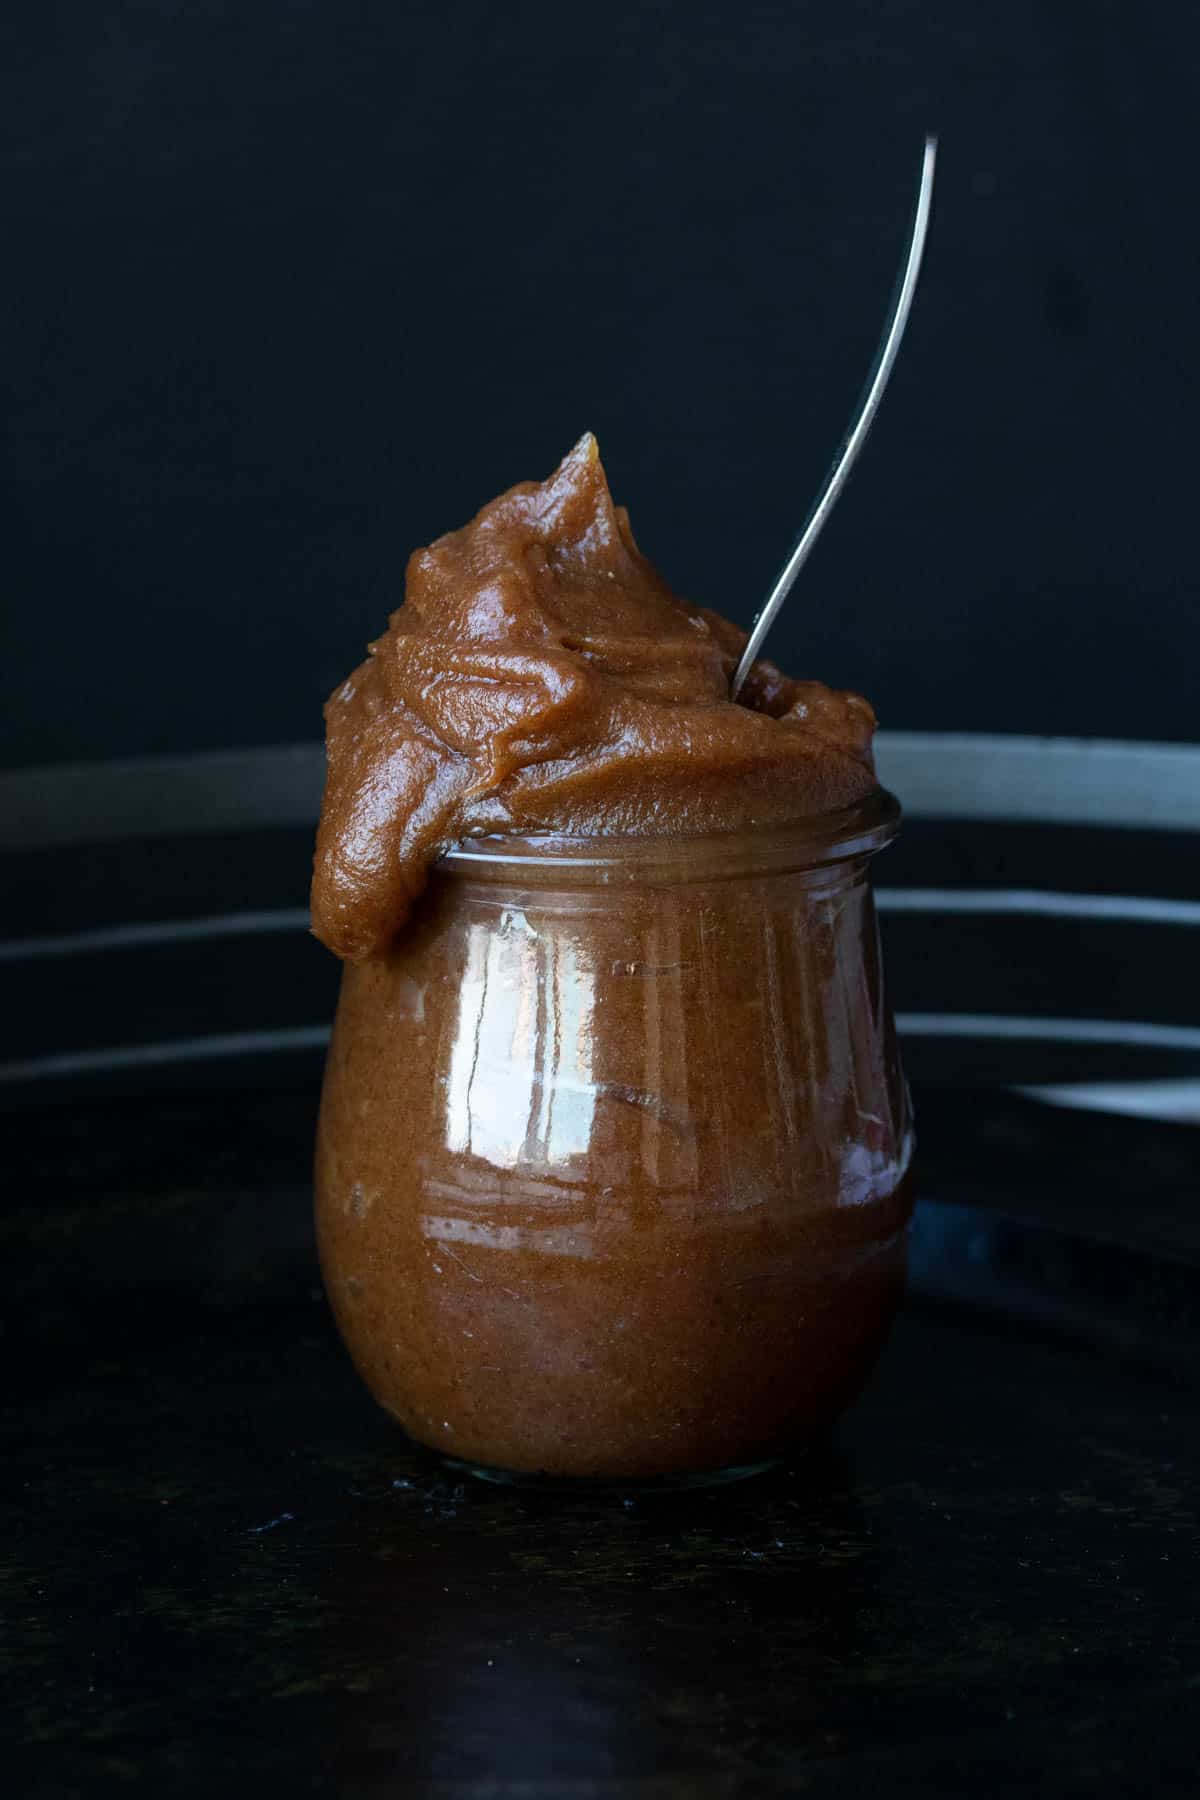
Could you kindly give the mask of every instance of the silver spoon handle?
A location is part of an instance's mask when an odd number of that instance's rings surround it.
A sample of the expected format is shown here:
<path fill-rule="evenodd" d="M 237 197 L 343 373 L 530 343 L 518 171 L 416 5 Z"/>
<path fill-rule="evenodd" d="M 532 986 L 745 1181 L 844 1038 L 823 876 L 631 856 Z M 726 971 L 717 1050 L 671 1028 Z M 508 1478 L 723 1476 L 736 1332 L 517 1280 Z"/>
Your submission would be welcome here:
<path fill-rule="evenodd" d="M 936 139 L 930 135 L 926 141 L 911 240 L 892 315 L 879 349 L 860 412 L 832 468 L 825 487 L 811 511 L 798 542 L 788 558 L 754 624 L 732 680 L 731 697 L 736 699 L 774 620 L 809 555 L 842 490 L 868 434 L 895 363 L 910 312 L 918 278 L 929 221 L 936 156 Z"/>

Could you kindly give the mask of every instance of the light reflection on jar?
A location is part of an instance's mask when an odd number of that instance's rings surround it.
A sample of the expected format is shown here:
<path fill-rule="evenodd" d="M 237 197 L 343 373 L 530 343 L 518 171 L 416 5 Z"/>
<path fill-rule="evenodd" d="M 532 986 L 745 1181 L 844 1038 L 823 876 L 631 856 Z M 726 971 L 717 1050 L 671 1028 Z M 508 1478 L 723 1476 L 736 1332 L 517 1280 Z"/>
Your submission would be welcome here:
<path fill-rule="evenodd" d="M 505 1170 L 521 1166 L 554 1170 L 568 1180 L 570 1159 L 588 1154 L 596 1099 L 592 1078 L 593 972 L 571 939 L 541 939 L 520 909 L 505 909 L 498 930 L 487 920 L 470 923 L 456 1025 L 446 1079 L 445 1145 L 448 1151 L 477 1157 Z"/>

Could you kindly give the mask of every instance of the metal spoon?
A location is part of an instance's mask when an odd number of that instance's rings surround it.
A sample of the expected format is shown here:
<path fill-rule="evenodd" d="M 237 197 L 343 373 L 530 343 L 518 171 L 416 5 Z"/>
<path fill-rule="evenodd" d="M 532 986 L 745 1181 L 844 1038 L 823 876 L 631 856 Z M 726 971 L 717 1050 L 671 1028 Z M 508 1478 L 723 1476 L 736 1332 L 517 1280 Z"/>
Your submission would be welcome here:
<path fill-rule="evenodd" d="M 859 416 L 848 434 L 830 472 L 824 490 L 813 507 L 802 532 L 754 624 L 732 680 L 731 697 L 735 700 L 783 603 L 807 559 L 842 490 L 866 438 L 894 366 L 910 312 L 920 268 L 929 221 L 936 156 L 936 138 L 927 135 L 911 239 L 891 318 L 877 353 Z"/>

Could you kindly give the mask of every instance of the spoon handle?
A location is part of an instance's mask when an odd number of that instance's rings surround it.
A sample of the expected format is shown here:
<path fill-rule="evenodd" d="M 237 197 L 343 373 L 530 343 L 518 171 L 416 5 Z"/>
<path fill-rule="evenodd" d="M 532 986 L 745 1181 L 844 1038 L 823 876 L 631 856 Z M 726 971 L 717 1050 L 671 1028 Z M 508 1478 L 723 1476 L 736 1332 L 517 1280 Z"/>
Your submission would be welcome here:
<path fill-rule="evenodd" d="M 825 488 L 811 510 L 799 540 L 789 556 L 755 622 L 733 677 L 730 696 L 735 700 L 777 614 L 808 557 L 841 492 L 867 436 L 891 374 L 905 330 L 915 292 L 929 221 L 936 156 L 936 138 L 928 136 L 925 141 L 921 175 L 911 238 L 892 314 L 879 348 L 860 411 L 829 474 Z"/>

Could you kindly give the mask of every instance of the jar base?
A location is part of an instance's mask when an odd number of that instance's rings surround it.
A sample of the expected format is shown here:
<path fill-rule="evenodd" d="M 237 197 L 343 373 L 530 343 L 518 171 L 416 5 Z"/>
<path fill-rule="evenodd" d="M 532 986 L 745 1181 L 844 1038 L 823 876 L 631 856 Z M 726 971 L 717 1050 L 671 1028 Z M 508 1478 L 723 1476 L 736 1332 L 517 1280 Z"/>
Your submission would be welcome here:
<path fill-rule="evenodd" d="M 464 1461 L 442 1454 L 439 1459 L 457 1474 L 466 1474 L 489 1484 L 563 1495 L 608 1494 L 631 1496 L 676 1492 L 726 1485 L 758 1476 L 778 1466 L 781 1458 L 776 1455 L 762 1460 L 705 1471 L 695 1471 L 651 1477 L 624 1478 L 616 1477 L 581 1477 L 521 1472 Z"/>

